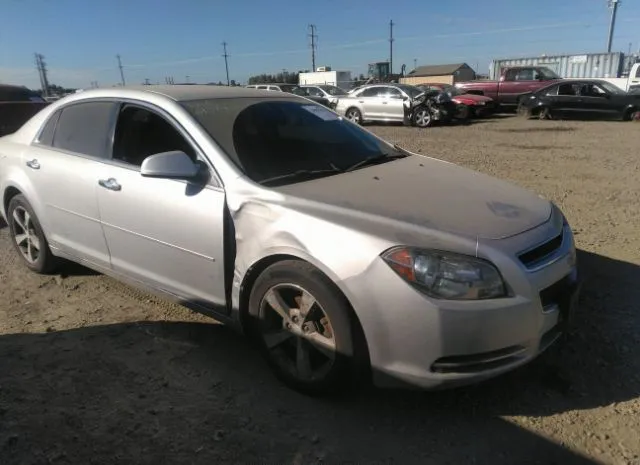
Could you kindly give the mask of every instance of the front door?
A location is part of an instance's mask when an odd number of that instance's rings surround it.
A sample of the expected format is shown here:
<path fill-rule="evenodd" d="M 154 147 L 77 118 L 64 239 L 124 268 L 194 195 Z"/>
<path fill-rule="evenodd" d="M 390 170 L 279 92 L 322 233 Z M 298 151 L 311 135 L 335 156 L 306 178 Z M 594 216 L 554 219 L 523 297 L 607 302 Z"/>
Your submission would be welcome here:
<path fill-rule="evenodd" d="M 109 254 L 101 226 L 97 198 L 97 187 L 96 179 L 107 158 L 107 141 L 111 119 L 116 107 L 114 103 L 108 102 L 92 101 L 69 105 L 56 112 L 45 125 L 41 134 L 24 156 L 24 160 L 32 185 L 37 192 L 35 198 L 42 199 L 42 205 L 33 205 L 42 211 L 40 219 L 51 246 L 78 259 L 85 260 L 101 267 L 109 267 Z"/>
<path fill-rule="evenodd" d="M 142 177 L 139 166 L 148 155 L 179 149 L 186 153 L 205 170 L 209 170 L 183 130 L 165 116 L 150 108 L 126 104 L 119 111 L 113 146 L 113 164 L 105 166 L 99 180 L 98 199 L 104 233 L 109 248 L 113 270 L 168 292 L 189 303 L 221 309 L 225 306 L 223 227 L 225 200 L 224 190 L 211 180 L 195 183 L 179 180 Z"/>
<path fill-rule="evenodd" d="M 384 119 L 395 121 L 402 121 L 404 117 L 404 108 L 403 93 L 397 88 L 389 86 L 384 89 L 383 93 L 379 94 L 382 100 L 382 115 Z"/>

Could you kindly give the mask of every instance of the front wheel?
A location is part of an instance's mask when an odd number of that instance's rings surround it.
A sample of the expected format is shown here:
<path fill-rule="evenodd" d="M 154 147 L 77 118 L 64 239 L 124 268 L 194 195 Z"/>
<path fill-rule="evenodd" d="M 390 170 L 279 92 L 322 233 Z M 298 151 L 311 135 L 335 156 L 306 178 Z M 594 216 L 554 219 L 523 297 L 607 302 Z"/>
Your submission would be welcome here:
<path fill-rule="evenodd" d="M 432 126 L 433 122 L 433 116 L 431 112 L 428 108 L 424 107 L 419 107 L 414 111 L 413 116 L 413 123 L 416 127 L 424 128 Z"/>
<path fill-rule="evenodd" d="M 58 262 L 51 252 L 47 241 L 39 221 L 29 203 L 23 195 L 17 195 L 11 199 L 7 212 L 10 234 L 14 247 L 22 259 L 24 264 L 31 270 L 38 273 L 45 274 L 54 270 Z"/>
<path fill-rule="evenodd" d="M 295 390 L 308 394 L 332 394 L 352 388 L 362 365 L 358 360 L 360 351 L 355 347 L 354 326 L 348 301 L 321 272 L 306 262 L 287 260 L 272 265 L 259 276 L 251 292 L 249 307 L 251 319 L 251 332 L 273 372 L 284 383 Z"/>
<path fill-rule="evenodd" d="M 353 122 L 357 124 L 362 124 L 362 115 L 360 111 L 356 108 L 349 108 L 346 113 L 346 117 L 348 120 Z"/>
<path fill-rule="evenodd" d="M 551 110 L 547 107 L 543 107 L 539 109 L 538 118 L 541 120 L 551 120 L 552 118 Z"/>
<path fill-rule="evenodd" d="M 456 118 L 463 121 L 468 120 L 471 116 L 471 110 L 469 106 L 462 104 L 461 104 L 457 106 L 456 111 Z"/>

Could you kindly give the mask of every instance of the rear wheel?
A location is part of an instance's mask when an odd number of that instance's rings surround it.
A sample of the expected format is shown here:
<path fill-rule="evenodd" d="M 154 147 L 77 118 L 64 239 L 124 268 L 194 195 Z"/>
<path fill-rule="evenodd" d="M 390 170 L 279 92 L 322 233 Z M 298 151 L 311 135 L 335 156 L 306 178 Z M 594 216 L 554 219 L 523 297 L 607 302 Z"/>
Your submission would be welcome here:
<path fill-rule="evenodd" d="M 348 301 L 323 274 L 307 262 L 289 260 L 276 263 L 265 270 L 258 278 L 252 290 L 249 305 L 251 320 L 251 331 L 263 355 L 277 377 L 288 386 L 307 394 L 329 394 L 348 390 L 354 386 L 361 364 L 358 360 L 359 348 L 355 347 L 354 326 Z"/>
<path fill-rule="evenodd" d="M 31 206 L 23 195 L 17 195 L 11 199 L 7 213 L 11 238 L 15 249 L 19 254 L 26 266 L 33 271 L 38 273 L 45 274 L 54 270 L 57 264 L 57 260 L 51 252 L 47 241 L 41 226 Z"/>

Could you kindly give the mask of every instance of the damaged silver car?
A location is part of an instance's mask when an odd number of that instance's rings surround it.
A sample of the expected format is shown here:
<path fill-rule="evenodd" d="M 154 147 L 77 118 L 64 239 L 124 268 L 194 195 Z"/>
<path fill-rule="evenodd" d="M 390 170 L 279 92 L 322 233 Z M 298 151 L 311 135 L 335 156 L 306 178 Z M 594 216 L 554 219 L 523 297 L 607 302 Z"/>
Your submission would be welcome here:
<path fill-rule="evenodd" d="M 576 254 L 571 230 L 561 211 L 548 201 L 515 186 L 447 162 L 415 154 L 388 143 L 324 107 L 292 94 L 212 86 L 146 86 L 138 88 L 94 89 L 63 98 L 42 110 L 17 132 L 0 140 L 0 212 L 7 221 L 15 249 L 27 267 L 36 272 L 51 273 L 64 258 L 164 295 L 244 331 L 255 341 L 277 376 L 292 388 L 314 394 L 346 389 L 371 378 L 377 386 L 410 386 L 428 389 L 472 383 L 506 372 L 533 359 L 564 332 L 577 302 Z"/>

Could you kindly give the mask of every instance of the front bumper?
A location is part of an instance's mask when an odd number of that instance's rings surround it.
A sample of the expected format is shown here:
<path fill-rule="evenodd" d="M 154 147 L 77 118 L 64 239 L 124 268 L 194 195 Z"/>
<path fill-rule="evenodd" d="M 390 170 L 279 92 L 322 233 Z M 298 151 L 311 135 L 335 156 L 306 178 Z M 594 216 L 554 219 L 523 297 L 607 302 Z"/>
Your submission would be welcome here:
<path fill-rule="evenodd" d="M 380 259 L 373 264 L 362 281 L 362 277 L 350 282 L 349 286 L 358 296 L 354 306 L 367 338 L 374 383 L 380 387 L 409 386 L 426 389 L 444 388 L 470 384 L 502 374 L 530 361 L 552 344 L 566 329 L 576 308 L 579 288 L 572 233 L 567 226 L 563 239 L 563 244 L 555 253 L 553 262 L 531 271 L 515 258 L 509 258 L 510 264 L 504 264 L 506 255 L 503 250 L 492 261 L 498 265 L 513 296 L 505 298 L 480 301 L 449 301 L 430 298 L 410 286 L 400 278 Z M 516 249 L 522 245 L 522 237 L 517 237 L 509 243 Z M 372 282 L 382 284 L 371 287 Z"/>

